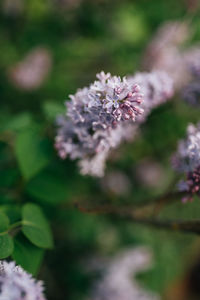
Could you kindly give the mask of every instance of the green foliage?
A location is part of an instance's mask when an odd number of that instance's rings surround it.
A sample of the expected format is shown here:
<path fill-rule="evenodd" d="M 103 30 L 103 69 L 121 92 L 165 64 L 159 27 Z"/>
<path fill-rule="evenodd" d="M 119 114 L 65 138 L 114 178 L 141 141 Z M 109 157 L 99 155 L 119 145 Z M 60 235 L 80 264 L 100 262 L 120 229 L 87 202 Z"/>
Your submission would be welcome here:
<path fill-rule="evenodd" d="M 169 232 L 162 230 L 158 230 L 150 228 L 145 228 L 134 226 L 135 230 L 139 231 L 138 241 L 149 247 L 152 252 L 153 257 L 153 261 L 152 268 L 147 272 L 139 274 L 138 277 L 141 281 L 148 289 L 153 290 L 160 293 L 168 287 L 179 276 L 185 271 L 188 265 L 188 254 L 192 245 L 196 241 L 196 237 L 193 235 L 186 235 L 178 233 Z"/>
<path fill-rule="evenodd" d="M 7 216 L 4 213 L 0 212 L 0 259 L 2 259 L 8 257 L 13 251 L 13 241 L 11 237 L 10 237 L 8 233 L 9 225 L 9 220 Z"/>
<path fill-rule="evenodd" d="M 1 233 L 0 238 L 0 259 L 3 259 L 11 255 L 13 251 L 13 241 L 11 237 L 7 234 L 3 234 L 3 236 Z"/>
<path fill-rule="evenodd" d="M 64 108 L 63 102 L 62 104 L 56 103 L 52 101 L 48 101 L 44 103 L 42 108 L 43 108 L 44 115 L 46 116 L 47 120 L 49 120 L 55 122 L 56 117 L 64 113 L 65 106 Z"/>
<path fill-rule="evenodd" d="M 58 203 L 66 201 L 68 198 L 69 193 L 68 192 L 68 186 L 66 186 L 66 182 L 59 177 L 55 174 L 48 172 L 50 171 L 46 171 L 41 173 L 30 181 L 27 186 L 26 190 L 27 190 L 28 194 L 35 198 L 48 203 L 51 204 L 58 204 Z"/>
<path fill-rule="evenodd" d="M 2 128 L 0 127 L 2 131 L 11 131 L 17 132 L 21 130 L 25 129 L 33 124 L 33 122 L 31 114 L 27 112 L 26 112 L 19 114 L 11 118 L 12 117 L 7 118 L 4 120 L 3 121 L 1 127 L 2 125 Z"/>
<path fill-rule="evenodd" d="M 28 129 L 24 131 L 17 134 L 15 146 L 15 151 L 21 172 L 25 179 L 28 180 L 35 176 L 38 173 L 48 164 L 49 160 L 49 150 L 47 141 L 40 138 L 37 131 L 32 129 Z"/>
<path fill-rule="evenodd" d="M 10 224 L 13 224 L 17 222 L 21 219 L 21 207 L 18 205 L 9 204 L 5 204 L 1 206 L 1 211 L 8 217 Z"/>
<path fill-rule="evenodd" d="M 132 45 L 137 45 L 142 43 L 146 38 L 148 30 L 146 23 L 145 24 L 144 14 L 133 5 L 131 5 L 127 6 L 127 3 L 124 7 L 120 7 L 115 16 L 114 17 L 114 27 L 118 36 L 121 40 L 129 43 Z"/>
<path fill-rule="evenodd" d="M 1 212 L 0 215 L 0 233 L 3 233 L 7 231 L 9 226 L 9 220 L 6 215 Z"/>
<path fill-rule="evenodd" d="M 20 235 L 18 236 L 17 236 L 14 242 L 14 250 L 12 254 L 13 259 L 26 270 L 34 275 L 36 275 L 38 271 L 42 261 L 44 253 L 44 250 L 35 246 L 27 240 L 24 236 Z"/>
<path fill-rule="evenodd" d="M 52 248 L 53 246 L 53 240 L 50 228 L 48 223 L 42 211 L 39 206 L 36 205 L 31 203 L 28 203 L 23 206 L 22 211 L 22 230 L 25 236 L 35 245 L 42 248 Z"/>

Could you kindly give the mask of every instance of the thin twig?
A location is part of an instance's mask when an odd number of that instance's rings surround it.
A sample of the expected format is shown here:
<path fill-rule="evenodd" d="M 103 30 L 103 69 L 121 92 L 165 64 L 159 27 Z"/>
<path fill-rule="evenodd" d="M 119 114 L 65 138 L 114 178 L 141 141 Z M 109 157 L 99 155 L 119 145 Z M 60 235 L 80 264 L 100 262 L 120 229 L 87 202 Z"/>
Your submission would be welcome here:
<path fill-rule="evenodd" d="M 118 208 L 101 206 L 94 208 L 89 208 L 83 207 L 78 203 L 74 204 L 81 212 L 93 214 L 108 214 L 115 217 L 136 223 L 140 224 L 149 225 L 155 227 L 159 229 L 164 229 L 176 231 L 200 234 L 200 220 L 192 220 L 188 221 L 178 220 L 163 220 L 154 218 L 150 218 L 142 217 L 138 213 L 136 209 L 133 213 L 133 211 Z"/>
<path fill-rule="evenodd" d="M 140 205 L 140 204 L 128 206 L 114 206 L 110 204 L 107 204 L 96 206 L 89 207 L 86 203 L 82 204 L 81 203 L 76 201 L 73 205 L 77 206 L 80 211 L 89 213 L 104 214 L 115 212 L 117 214 L 119 214 L 123 212 L 126 213 L 134 212 L 138 216 L 154 216 L 158 214 L 165 204 L 170 204 L 174 202 L 180 201 L 180 200 L 185 194 L 186 193 L 176 192 L 169 192 L 164 195 L 154 199 L 155 200 L 150 200 Z"/>

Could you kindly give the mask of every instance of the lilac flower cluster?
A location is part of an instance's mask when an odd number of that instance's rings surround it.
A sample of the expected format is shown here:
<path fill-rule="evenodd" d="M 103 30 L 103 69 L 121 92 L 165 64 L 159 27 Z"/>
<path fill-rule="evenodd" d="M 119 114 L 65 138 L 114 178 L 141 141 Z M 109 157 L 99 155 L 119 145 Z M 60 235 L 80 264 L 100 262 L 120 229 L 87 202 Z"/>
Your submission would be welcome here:
<path fill-rule="evenodd" d="M 162 70 L 168 73 L 173 80 L 175 88 L 179 90 L 188 82 L 188 72 L 185 56 L 190 54 L 186 51 L 182 51 L 180 46 L 190 37 L 191 31 L 187 22 L 172 21 L 174 22 L 167 22 L 161 25 L 153 38 L 147 48 L 144 55 L 143 64 L 144 68 L 149 71 L 152 70 Z"/>
<path fill-rule="evenodd" d="M 173 80 L 168 76 L 166 72 L 162 71 L 156 71 L 149 73 L 145 72 L 141 73 L 138 73 L 134 76 L 129 78 L 130 81 L 136 82 L 141 86 L 141 90 L 144 95 L 144 99 L 140 106 L 144 109 L 144 113 L 139 117 L 140 121 L 145 121 L 145 120 L 147 116 L 152 110 L 154 108 L 165 102 L 165 101 L 173 96 Z"/>
<path fill-rule="evenodd" d="M 70 97 L 71 101 L 66 103 L 67 108 L 67 112 L 66 116 L 59 117 L 57 123 L 59 128 L 56 138 L 55 146 L 58 151 L 60 157 L 64 159 L 68 156 L 72 159 L 79 159 L 79 165 L 82 174 L 89 174 L 93 176 L 104 176 L 105 162 L 112 148 L 116 148 L 122 141 L 129 140 L 133 137 L 137 130 L 138 125 L 143 122 L 152 108 L 163 102 L 168 98 L 172 96 L 173 91 L 171 79 L 163 72 L 140 73 L 133 77 L 119 79 L 121 78 L 102 72 L 96 76 L 98 80 L 93 83 L 89 87 L 78 90 L 76 94 Z M 144 91 L 145 95 L 140 92 L 140 90 Z M 140 86 L 136 83 L 140 81 Z"/>
<path fill-rule="evenodd" d="M 192 31 L 190 27 L 188 22 L 180 22 L 176 21 L 174 22 L 168 22 L 163 24 L 158 30 L 151 42 L 147 48 L 144 57 L 143 65 L 146 70 L 162 70 L 166 72 L 173 80 L 175 89 L 179 92 L 183 90 L 187 84 L 191 82 L 191 75 L 200 78 L 200 45 L 196 45 L 191 47 L 183 47 L 184 43 L 190 38 Z M 190 103 L 197 104 L 196 95 L 199 94 L 199 88 L 197 83 L 194 84 L 192 83 L 185 92 L 185 97 Z"/>
<path fill-rule="evenodd" d="M 174 156 L 172 160 L 173 165 L 176 170 L 185 175 L 186 179 L 179 183 L 179 190 L 187 193 L 183 200 L 184 201 L 191 200 L 195 194 L 200 196 L 200 122 L 196 127 L 193 125 L 189 125 L 187 129 L 187 136 L 186 140 L 180 140 L 177 152 Z"/>
<path fill-rule="evenodd" d="M 120 141 L 121 129 L 119 124 L 129 121 L 135 121 L 143 111 L 139 106 L 142 101 L 142 95 L 140 92 L 140 88 L 136 83 L 130 82 L 125 78 L 121 79 L 116 76 L 112 77 L 110 73 L 101 72 L 100 74 L 97 74 L 97 80 L 88 87 L 78 90 L 76 94 L 70 97 L 71 101 L 66 103 L 67 109 L 67 117 L 61 117 L 58 121 L 59 128 L 55 145 L 61 158 L 65 159 L 68 155 L 72 159 L 80 159 L 81 173 L 102 176 L 104 168 L 104 163 L 110 148 L 116 147 Z"/>
<path fill-rule="evenodd" d="M 184 55 L 184 59 L 187 65 L 187 69 L 189 70 L 192 75 L 198 78 L 200 77 L 200 45 L 196 45 L 192 47 L 191 47 L 186 51 L 185 51 Z"/>
<path fill-rule="evenodd" d="M 183 97 L 185 101 L 195 107 L 199 107 L 200 105 L 200 81 L 195 81 L 186 86 L 186 87 L 183 92 Z"/>
<path fill-rule="evenodd" d="M 38 281 L 34 280 L 31 275 L 25 272 L 21 267 L 17 266 L 16 266 L 14 262 L 10 262 L 2 261 L 0 263 L 0 300 L 45 300 L 45 298 L 43 294 L 43 285 L 41 281 L 36 282 Z"/>
<path fill-rule="evenodd" d="M 124 251 L 113 258 L 105 262 L 104 268 L 102 268 L 102 259 L 99 263 L 100 264 L 99 268 L 102 269 L 102 275 L 99 280 L 96 281 L 92 290 L 90 300 L 154 300 L 158 300 L 161 298 L 156 294 L 152 293 L 145 290 L 139 285 L 135 277 L 138 272 L 143 271 L 149 268 L 152 259 L 151 254 L 146 248 L 137 248 L 129 249 Z M 94 262 L 96 268 L 98 268 L 98 260 Z"/>
<path fill-rule="evenodd" d="M 190 83 L 186 85 L 186 86 L 183 91 L 183 97 L 186 102 L 196 107 L 199 107 L 200 105 L 200 48 L 195 49 L 195 47 L 191 52 L 192 55 L 190 55 L 185 59 L 187 59 L 188 67 L 192 76 L 192 79 Z"/>

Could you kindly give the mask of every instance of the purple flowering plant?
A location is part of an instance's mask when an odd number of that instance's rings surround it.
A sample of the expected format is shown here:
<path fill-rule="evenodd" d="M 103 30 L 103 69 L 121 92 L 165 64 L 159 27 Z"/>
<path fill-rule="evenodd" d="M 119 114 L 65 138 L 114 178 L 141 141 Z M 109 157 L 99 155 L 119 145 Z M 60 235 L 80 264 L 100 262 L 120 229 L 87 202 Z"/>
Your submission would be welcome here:
<path fill-rule="evenodd" d="M 126 136 L 126 127 L 121 130 L 120 129 L 124 124 L 137 122 L 138 117 L 143 114 L 143 110 L 140 106 L 143 100 L 143 95 L 140 91 L 140 87 L 136 82 L 115 76 L 113 76 L 109 73 L 105 74 L 103 71 L 97 75 L 97 80 L 88 87 L 78 90 L 75 95 L 70 95 L 70 101 L 66 102 L 67 110 L 66 116 L 59 117 L 57 121 L 59 128 L 56 138 L 55 146 L 58 151 L 60 157 L 64 159 L 68 156 L 72 159 L 79 159 L 79 164 L 82 174 L 89 174 L 99 176 L 103 176 L 104 172 L 104 165 L 110 149 L 116 147 Z"/>
<path fill-rule="evenodd" d="M 200 194 L 200 120 L 199 116 L 200 94 L 200 48 L 198 44 L 191 47 L 185 45 L 191 35 L 189 22 L 184 21 L 166 22 L 157 32 L 144 53 L 139 71 L 123 76 L 114 76 L 98 69 L 108 67 L 102 63 L 94 66 L 90 74 L 78 61 L 75 70 L 85 75 L 86 87 L 78 88 L 78 82 L 71 86 L 70 72 L 64 73 L 53 83 L 50 75 L 55 69 L 53 50 L 40 45 L 29 51 L 11 67 L 7 60 L 6 52 L 0 58 L 0 62 L 6 70 L 5 75 L 9 83 L 5 91 L 2 83 L 2 95 L 10 96 L 12 89 L 19 89 L 16 98 L 25 97 L 26 102 L 20 103 L 20 108 L 27 105 L 27 96 L 34 100 L 33 111 L 36 111 L 39 91 L 45 92 L 45 79 L 51 83 L 47 87 L 49 94 L 64 80 L 69 80 L 66 90 L 70 91 L 64 105 L 48 100 L 40 105 L 41 114 L 35 115 L 26 111 L 19 114 L 14 102 L 10 113 L 5 106 L 0 115 L 0 287 L 0 300 L 46 300 L 43 282 L 33 278 L 38 277 L 47 282 L 47 299 L 68 299 L 72 285 L 74 289 L 72 299 L 82 299 L 76 285 L 82 285 L 82 274 L 79 270 L 83 250 L 85 256 L 96 248 L 113 253 L 114 246 L 121 244 L 119 236 L 128 243 L 139 240 L 148 242 L 149 234 L 137 228 L 133 230 L 128 227 L 116 233 L 118 226 L 117 220 L 185 233 L 200 234 L 200 219 L 195 208 L 195 217 L 190 218 L 186 209 L 199 202 Z M 137 285 L 136 279 L 132 282 L 132 272 L 136 267 L 143 250 L 137 249 L 111 260 L 107 265 L 103 277 L 97 280 L 93 290 L 87 293 L 94 299 L 149 299 L 160 299 L 156 293 L 148 293 Z M 12 50 L 9 43 L 9 52 L 13 60 L 17 60 L 18 52 Z M 10 12 L 11 1 L 5 1 L 6 13 Z M 74 44 L 68 49 L 71 54 L 78 45 Z M 183 218 L 179 215 L 185 208 L 186 214 Z M 43 19 L 45 13 L 41 8 L 41 16 L 36 17 Z M 97 71 L 95 82 L 89 82 Z M 6 41 L 7 36 L 4 31 L 2 39 Z M 100 214 L 96 219 L 90 214 Z M 23 5 L 21 0 L 14 5 Z M 143 252 L 141 259 L 148 255 Z M 118 70 L 122 73 L 125 67 Z M 12 20 L 17 19 L 15 13 Z M 30 18 L 36 18 L 33 13 Z M 70 266 L 72 259 L 74 266 Z"/>
<path fill-rule="evenodd" d="M 62 116 L 57 119 L 58 129 L 55 146 L 58 151 L 59 156 L 63 159 L 68 156 L 72 159 L 79 159 L 79 164 L 82 174 L 88 174 L 96 176 L 104 176 L 105 162 L 111 149 L 117 147 L 123 140 L 127 140 L 135 130 L 140 123 L 144 122 L 151 109 L 170 98 L 173 93 L 173 84 L 171 79 L 163 72 L 141 73 L 121 79 L 116 76 L 111 76 L 109 72 L 106 75 L 103 71 L 97 75 L 97 80 L 87 88 L 82 89 L 77 91 L 75 95 L 70 95 L 70 101 L 66 102 L 67 110 L 66 116 Z"/>

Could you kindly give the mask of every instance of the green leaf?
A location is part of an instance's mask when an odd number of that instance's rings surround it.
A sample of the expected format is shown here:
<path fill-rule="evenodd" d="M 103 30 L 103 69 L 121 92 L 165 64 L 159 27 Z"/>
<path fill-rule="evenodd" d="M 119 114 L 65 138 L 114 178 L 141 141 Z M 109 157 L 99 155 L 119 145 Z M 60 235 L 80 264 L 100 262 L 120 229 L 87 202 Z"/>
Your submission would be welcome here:
<path fill-rule="evenodd" d="M 7 216 L 2 212 L 0 212 L 0 234 L 1 234 L 7 231 L 9 227 L 9 220 Z"/>
<path fill-rule="evenodd" d="M 47 119 L 53 121 L 55 120 L 56 116 L 63 114 L 64 110 L 65 112 L 65 108 L 63 104 L 64 103 L 57 103 L 52 101 L 48 101 L 43 104 L 43 111 Z"/>
<path fill-rule="evenodd" d="M 40 267 L 43 258 L 44 252 L 44 250 L 35 246 L 27 240 L 24 236 L 20 234 L 14 241 L 14 251 L 12 255 L 13 259 L 15 260 L 17 264 L 21 265 L 25 270 L 34 275 L 36 275 Z"/>
<path fill-rule="evenodd" d="M 18 178 L 19 173 L 18 169 L 12 168 L 6 168 L 8 169 L 1 170 L 0 175 L 0 187 L 6 188 L 8 187 L 12 187 L 16 182 Z"/>
<path fill-rule="evenodd" d="M 20 220 L 21 220 L 21 206 L 19 205 L 7 204 L 3 204 L 5 205 L 1 205 L 0 210 L 1 211 L 4 213 L 5 213 L 9 220 L 11 224 L 16 222 Z"/>
<path fill-rule="evenodd" d="M 52 248 L 53 244 L 53 241 L 51 231 L 48 223 L 44 215 L 39 206 L 36 205 L 31 203 L 30 203 L 23 205 L 22 212 L 22 230 L 25 236 L 35 245 L 42 248 Z"/>
<path fill-rule="evenodd" d="M 7 230 L 8 232 L 9 224 L 9 220 L 5 214 L 1 212 L 0 213 L 0 259 L 6 258 L 6 257 L 10 256 L 13 251 L 13 241 L 11 237 L 9 236 Z"/>
<path fill-rule="evenodd" d="M 17 135 L 15 147 L 15 151 L 16 155 L 20 168 L 21 171 L 23 175 L 27 180 L 31 178 L 41 171 L 48 163 L 49 161 L 49 156 L 48 145 L 46 140 L 41 140 L 36 130 L 31 129 L 27 129 L 26 131 L 21 132 Z"/>
<path fill-rule="evenodd" d="M 13 251 L 14 247 L 12 238 L 7 234 L 3 234 L 5 235 L 0 235 L 0 259 L 3 259 L 11 255 Z"/>
<path fill-rule="evenodd" d="M 28 127 L 29 126 L 30 126 L 33 121 L 32 122 L 32 117 L 29 112 L 25 112 L 18 115 L 14 116 L 13 115 L 8 118 L 6 118 L 6 120 L 3 124 L 3 130 L 16 131 L 18 131 Z"/>
<path fill-rule="evenodd" d="M 138 11 L 134 5 L 130 4 L 130 5 L 123 8 L 123 7 L 116 11 L 115 19 L 116 21 L 114 24 L 115 30 L 118 35 L 125 41 L 130 43 L 133 45 L 137 45 L 144 41 L 148 33 L 148 27 L 145 21 L 145 19 L 142 13 L 141 13 L 139 9 Z"/>
<path fill-rule="evenodd" d="M 42 172 L 37 176 L 30 181 L 27 186 L 27 192 L 32 196 L 38 199 L 49 203 L 54 204 L 64 201 L 69 197 L 68 188 L 65 181 L 61 178 L 55 174 L 52 174 L 48 172 Z"/>

